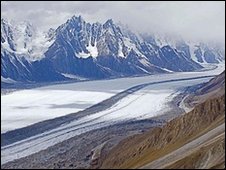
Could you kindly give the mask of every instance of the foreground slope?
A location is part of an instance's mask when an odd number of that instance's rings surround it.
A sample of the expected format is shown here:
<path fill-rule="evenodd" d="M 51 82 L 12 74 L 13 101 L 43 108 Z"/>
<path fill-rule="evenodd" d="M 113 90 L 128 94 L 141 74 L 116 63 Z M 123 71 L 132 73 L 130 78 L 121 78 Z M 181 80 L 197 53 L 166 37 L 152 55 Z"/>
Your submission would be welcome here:
<path fill-rule="evenodd" d="M 201 90 L 206 89 L 206 95 L 209 98 L 200 104 L 196 104 L 195 108 L 190 112 L 183 115 L 171 121 L 162 127 L 155 128 L 152 130 L 143 134 L 130 137 L 123 141 L 110 152 L 106 157 L 101 159 L 102 164 L 101 168 L 223 168 L 225 165 L 225 95 L 224 85 L 225 73 L 220 74 L 222 75 L 216 77 L 206 84 L 197 90 L 197 94 Z M 212 95 L 216 89 L 221 89 L 221 93 Z M 220 83 L 221 85 L 217 87 Z"/>

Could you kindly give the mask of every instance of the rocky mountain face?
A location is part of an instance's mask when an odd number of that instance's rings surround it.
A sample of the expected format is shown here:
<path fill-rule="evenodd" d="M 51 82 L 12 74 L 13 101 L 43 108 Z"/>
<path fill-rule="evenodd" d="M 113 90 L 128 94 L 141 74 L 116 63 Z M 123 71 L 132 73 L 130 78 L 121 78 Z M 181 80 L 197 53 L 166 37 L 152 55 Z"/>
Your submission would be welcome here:
<path fill-rule="evenodd" d="M 74 75 L 80 77 L 85 77 L 89 79 L 96 79 L 148 74 L 162 73 L 170 71 L 190 71 L 202 68 L 200 63 L 204 62 L 211 63 L 217 63 L 224 60 L 222 52 L 216 49 L 212 50 L 207 47 L 199 46 L 191 54 L 191 47 L 184 42 L 179 43 L 175 46 L 169 43 L 163 45 L 159 45 L 154 37 L 146 35 L 142 36 L 134 33 L 128 29 L 117 25 L 110 19 L 103 24 L 99 23 L 87 23 L 80 15 L 79 17 L 73 16 L 55 30 L 51 29 L 43 34 L 31 24 L 27 22 L 17 24 L 8 22 L 7 20 L 1 19 L 1 75 L 5 79 L 10 79 L 25 82 L 38 82 L 68 80 L 70 78 L 65 75 Z M 197 60 L 192 59 L 196 56 Z"/>
<path fill-rule="evenodd" d="M 204 101 L 208 98 L 213 98 L 218 97 L 224 94 L 225 92 L 225 72 L 224 70 L 221 74 L 216 76 L 208 82 L 199 87 L 196 91 L 185 98 L 185 102 L 188 107 L 193 107 L 199 103 L 205 102 Z"/>
<path fill-rule="evenodd" d="M 33 25 L 27 22 L 19 23 L 18 25 L 14 25 L 3 19 L 1 19 L 1 78 L 7 79 L 24 82 L 24 81 L 28 82 L 41 81 L 49 81 L 62 80 L 65 78 L 58 73 L 56 73 L 52 67 L 46 62 L 43 62 L 45 57 L 43 52 L 48 49 L 48 47 L 51 43 L 51 39 L 36 30 Z M 46 67 L 44 66 L 49 65 Z"/>
<path fill-rule="evenodd" d="M 152 35 L 154 36 L 149 36 L 145 35 L 150 38 L 148 39 L 153 43 L 161 47 L 170 44 L 171 46 L 172 47 L 184 53 L 187 57 L 192 59 L 198 63 L 202 64 L 203 63 L 214 63 L 216 64 L 221 62 L 225 60 L 225 52 L 224 47 L 218 44 L 212 43 L 195 42 L 187 41 L 184 40 L 180 37 L 173 37 L 168 35 L 162 36 L 158 36 Z"/>
<path fill-rule="evenodd" d="M 194 109 L 190 112 L 176 118 L 172 120 L 163 126 L 155 128 L 145 133 L 129 137 L 121 142 L 108 153 L 99 158 L 99 168 L 123 168 L 121 169 L 129 168 L 162 169 L 206 169 L 225 168 L 225 92 L 225 84 L 220 83 L 225 81 L 224 73 L 216 77 L 196 91 L 207 89 L 204 93 L 208 96 L 204 102 L 197 103 Z M 211 92 L 217 89 L 222 89 L 221 93 L 213 96 Z M 212 84 L 211 89 L 207 87 Z M 212 82 L 218 82 L 216 84 Z"/>
<path fill-rule="evenodd" d="M 215 77 L 205 84 L 200 88 L 198 89 L 196 93 L 199 94 L 203 94 L 210 93 L 219 89 L 223 92 L 220 94 L 224 94 L 223 90 L 224 91 L 223 87 L 224 89 L 225 85 L 225 71 L 224 71 L 219 75 L 215 76 Z"/>

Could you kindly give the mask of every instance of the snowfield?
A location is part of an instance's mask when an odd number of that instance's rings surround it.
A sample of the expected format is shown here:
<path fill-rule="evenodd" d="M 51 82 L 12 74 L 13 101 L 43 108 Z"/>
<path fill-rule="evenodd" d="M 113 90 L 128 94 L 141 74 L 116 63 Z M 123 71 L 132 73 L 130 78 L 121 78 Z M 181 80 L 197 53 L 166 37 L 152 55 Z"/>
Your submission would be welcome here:
<path fill-rule="evenodd" d="M 111 93 L 90 91 L 64 90 L 53 90 L 49 89 L 48 91 L 45 90 L 35 89 L 32 90 L 28 90 L 18 91 L 5 95 L 1 96 L 2 98 L 1 106 L 2 110 L 1 124 L 1 133 L 23 127 L 45 120 L 75 112 L 82 110 L 105 99 L 115 94 Z"/>
<path fill-rule="evenodd" d="M 1 122 L 1 133 L 23 127 L 45 120 L 65 115 L 79 111 L 89 107 L 102 101 L 122 91 L 134 86 L 141 84 L 152 82 L 167 80 L 172 80 L 176 78 L 185 78 L 202 76 L 207 75 L 216 75 L 222 72 L 224 68 L 224 64 L 218 65 L 217 69 L 201 72 L 187 72 L 167 74 L 163 74 L 140 77 L 126 78 L 114 79 L 108 80 L 90 81 L 67 84 L 62 84 L 47 86 L 39 88 L 35 88 L 31 90 L 26 90 L 18 91 L 11 93 L 7 95 L 2 95 L 1 108 L 2 108 L 1 115 L 2 115 Z M 161 86 L 161 90 L 163 90 L 167 87 L 164 84 L 157 86 Z M 192 85 L 190 84 L 186 84 L 187 86 Z M 157 87 L 152 86 L 152 89 Z"/>
<path fill-rule="evenodd" d="M 57 128 L 51 130 L 31 137 L 14 143 L 3 147 L 1 147 L 1 162 L 4 163 L 16 159 L 27 156 L 31 154 L 42 150 L 75 136 L 95 129 L 104 127 L 112 125 L 118 123 L 130 120 L 139 119 L 139 120 L 153 117 L 162 114 L 168 110 L 167 102 L 170 101 L 175 94 L 177 88 L 185 87 L 187 84 L 191 85 L 200 83 L 200 81 L 207 81 L 211 78 L 203 78 L 202 80 L 198 79 L 178 82 L 172 82 L 160 84 L 151 85 L 132 94 L 124 98 L 115 104 L 111 107 L 103 111 L 83 117 L 79 119 L 63 125 Z M 167 86 L 167 89 L 162 88 Z"/>
<path fill-rule="evenodd" d="M 167 112 L 170 108 L 167 104 L 177 94 L 179 89 L 204 82 L 206 82 L 212 77 L 183 80 L 178 79 L 190 78 L 194 78 L 202 76 L 215 75 L 221 73 L 224 69 L 224 65 L 219 65 L 216 69 L 199 72 L 193 72 L 165 74 L 140 77 L 115 79 L 111 80 L 91 81 L 77 83 L 56 85 L 47 86 L 30 90 L 26 90 L 14 92 L 7 95 L 1 96 L 2 100 L 1 104 L 2 110 L 2 132 L 26 126 L 33 123 L 82 110 L 131 87 L 138 85 L 147 83 L 160 82 L 160 83 L 152 84 L 145 87 L 126 96 L 105 110 L 88 115 L 82 117 L 40 134 L 35 135 L 26 139 L 1 147 L 1 164 L 38 152 L 65 140 L 75 136 L 98 128 L 105 127 L 119 123 L 132 120 L 137 120 L 145 119 L 160 115 Z M 160 81 L 169 81 L 161 83 Z"/>

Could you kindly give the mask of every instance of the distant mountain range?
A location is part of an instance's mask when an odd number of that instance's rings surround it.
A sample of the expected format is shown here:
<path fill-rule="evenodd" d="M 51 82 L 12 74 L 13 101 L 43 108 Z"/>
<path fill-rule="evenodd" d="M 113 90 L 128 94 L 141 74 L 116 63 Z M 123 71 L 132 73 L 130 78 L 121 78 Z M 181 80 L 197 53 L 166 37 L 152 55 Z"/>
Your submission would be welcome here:
<path fill-rule="evenodd" d="M 210 46 L 203 43 L 189 43 L 183 40 L 174 40 L 151 35 L 134 33 L 126 27 L 114 23 L 112 19 L 108 20 L 103 24 L 97 22 L 92 24 L 87 22 L 80 16 L 74 16 L 56 29 L 51 28 L 46 32 L 42 32 L 36 28 L 29 22 L 17 23 L 10 22 L 1 18 L 1 82 L 5 83 L 26 82 L 46 82 L 85 78 L 88 79 L 99 79 L 128 76 L 151 74 L 170 72 L 187 71 L 197 70 L 202 68 L 202 63 L 219 63 L 225 60 L 225 52 L 221 47 L 215 46 Z"/>

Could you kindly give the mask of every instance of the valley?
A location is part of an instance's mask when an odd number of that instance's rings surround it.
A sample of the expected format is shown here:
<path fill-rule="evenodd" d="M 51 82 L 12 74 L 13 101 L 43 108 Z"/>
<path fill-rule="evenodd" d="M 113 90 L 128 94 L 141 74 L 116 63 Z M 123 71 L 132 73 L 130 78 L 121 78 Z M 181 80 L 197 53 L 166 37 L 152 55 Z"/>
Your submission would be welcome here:
<path fill-rule="evenodd" d="M 214 69 L 201 72 L 192 72 L 164 74 L 141 77 L 115 79 L 109 80 L 89 81 L 70 84 L 55 85 L 47 86 L 15 92 L 2 96 L 4 105 L 7 106 L 7 97 L 11 96 L 10 100 L 12 105 L 5 108 L 6 113 L 10 113 L 10 109 L 15 108 L 16 99 L 16 95 L 24 96 L 26 99 L 20 101 L 25 103 L 19 103 L 20 107 L 16 108 L 18 113 L 25 113 L 20 115 L 20 120 L 15 120 L 15 110 L 13 111 L 14 119 L 11 118 L 9 114 L 5 117 L 3 111 L 2 129 L 14 130 L 2 134 L 2 143 L 1 152 L 2 150 L 1 160 L 3 164 L 10 161 L 28 156 L 46 149 L 57 144 L 83 134 L 100 129 L 114 127 L 113 129 L 121 124 L 130 124 L 129 128 L 125 130 L 125 137 L 136 129 L 136 131 L 160 125 L 170 119 L 183 112 L 183 109 L 176 107 L 171 108 L 169 104 L 173 99 L 187 87 L 205 82 L 211 79 L 214 75 L 218 74 L 224 69 L 223 65 L 219 65 Z M 27 99 L 26 93 L 32 95 L 33 102 L 37 104 L 40 103 L 38 107 L 42 108 L 43 104 L 44 100 L 48 106 L 54 103 L 57 110 L 63 112 L 54 113 L 54 108 L 43 107 L 44 116 L 36 113 L 39 117 L 27 123 L 27 115 L 34 112 L 32 105 L 32 100 Z M 154 123 L 141 126 L 133 126 L 131 131 L 131 126 L 130 122 L 142 122 L 150 120 Z M 83 107 L 80 106 L 81 101 L 84 103 Z M 22 136 L 14 135 L 22 133 Z M 56 99 L 59 103 L 57 108 Z M 26 109 L 28 112 L 21 112 Z M 91 94 L 95 97 L 90 98 Z M 58 109 L 61 105 L 62 110 Z M 67 116 L 59 115 L 62 113 Z M 41 100 L 38 96 L 42 96 Z M 15 99 L 15 103 L 11 102 Z M 173 110 L 173 114 L 169 114 Z M 53 100 L 48 100 L 49 97 Z M 58 118 L 58 116 L 64 116 Z"/>
<path fill-rule="evenodd" d="M 21 2 L 11 1 L 1 1 L 1 169 L 156 169 L 214 169 L 225 168 L 225 32 L 225 2 L 150 2 L 78 1 L 74 2 L 64 1 L 27 1 Z"/>

